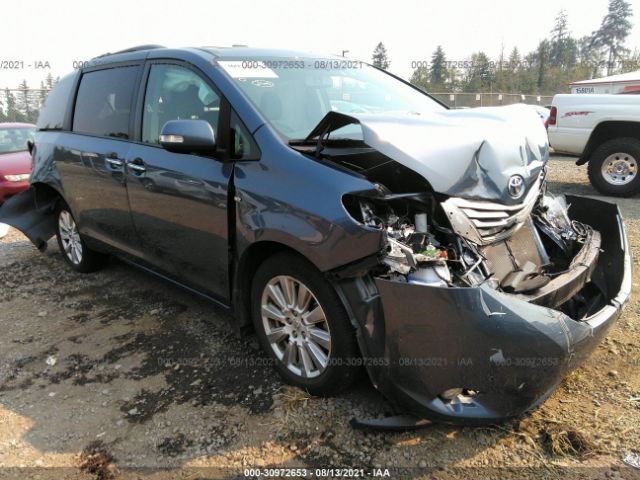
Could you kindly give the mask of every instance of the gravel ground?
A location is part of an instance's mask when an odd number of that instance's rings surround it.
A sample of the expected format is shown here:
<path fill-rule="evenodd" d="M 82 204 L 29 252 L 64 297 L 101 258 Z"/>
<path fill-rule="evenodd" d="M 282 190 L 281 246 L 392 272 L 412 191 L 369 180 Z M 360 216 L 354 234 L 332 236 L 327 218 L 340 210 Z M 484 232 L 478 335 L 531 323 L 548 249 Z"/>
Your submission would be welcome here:
<path fill-rule="evenodd" d="M 0 478 L 242 478 L 246 467 L 307 467 L 311 469 L 346 467 L 364 469 L 365 477 L 387 467 L 392 478 L 618 478 L 640 478 L 640 471 L 625 466 L 621 460 L 627 453 L 640 453 L 640 345 L 638 281 L 633 282 L 633 299 L 604 342 L 584 366 L 569 376 L 556 393 L 532 414 L 515 421 L 486 428 L 466 428 L 436 425 L 408 433 L 381 433 L 352 430 L 348 422 L 352 416 L 379 416 L 390 412 L 389 407 L 365 380 L 343 395 L 329 399 L 309 398 L 304 392 L 284 386 L 268 366 L 253 339 L 235 336 L 226 313 L 194 296 L 114 260 L 104 271 L 89 275 L 76 274 L 67 269 L 52 241 L 46 254 L 40 254 L 19 232 L 12 230 L 0 243 Z M 565 157 L 554 157 L 549 165 L 552 190 L 597 195 L 586 179 L 586 170 Z M 640 258 L 640 202 L 637 198 L 620 200 L 635 258 Z"/>

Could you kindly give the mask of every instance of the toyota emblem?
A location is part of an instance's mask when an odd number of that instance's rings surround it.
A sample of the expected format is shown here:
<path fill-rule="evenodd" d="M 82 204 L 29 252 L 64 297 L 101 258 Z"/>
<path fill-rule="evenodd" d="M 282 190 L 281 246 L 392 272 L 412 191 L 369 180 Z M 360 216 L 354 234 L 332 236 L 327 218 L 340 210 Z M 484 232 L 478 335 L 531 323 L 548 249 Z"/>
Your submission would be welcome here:
<path fill-rule="evenodd" d="M 519 199 L 524 193 L 525 189 L 524 178 L 520 175 L 514 175 L 509 178 L 508 185 L 508 192 L 511 197 L 515 199 Z"/>

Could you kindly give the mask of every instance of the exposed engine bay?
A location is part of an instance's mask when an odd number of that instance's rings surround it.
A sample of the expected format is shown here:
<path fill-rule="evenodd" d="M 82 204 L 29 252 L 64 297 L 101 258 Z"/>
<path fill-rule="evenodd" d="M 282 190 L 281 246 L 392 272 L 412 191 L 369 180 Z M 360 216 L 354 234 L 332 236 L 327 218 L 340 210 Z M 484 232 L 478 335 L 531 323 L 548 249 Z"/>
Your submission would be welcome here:
<path fill-rule="evenodd" d="M 306 140 L 293 147 L 362 175 L 376 185 L 376 191 L 350 194 L 343 197 L 343 204 L 353 219 L 366 226 L 384 231 L 386 247 L 379 257 L 379 265 L 372 274 L 379 278 L 433 287 L 477 287 L 486 283 L 496 290 L 535 304 L 559 310 L 575 319 L 583 319 L 603 306 L 606 297 L 605 282 L 593 276 L 601 246 L 601 235 L 590 226 L 571 219 L 565 198 L 547 193 L 545 180 L 548 146 L 545 139 L 526 137 L 521 144 L 501 137 L 491 137 L 490 133 L 469 150 L 466 163 L 448 167 L 419 149 L 400 148 L 390 140 L 395 131 L 383 120 L 366 116 L 353 116 L 330 112 Z M 332 137 L 330 133 L 353 123 L 361 124 L 362 139 Z M 467 113 L 449 112 L 447 120 L 454 131 L 459 127 L 456 121 Z M 493 120 L 500 121 L 509 107 L 486 110 Z M 448 144 L 447 139 L 433 137 L 430 148 Z M 421 121 L 412 121 L 417 133 Z M 524 123 L 529 119 L 524 115 L 519 119 Z M 509 114 L 520 114 L 516 107 Z M 445 175 L 428 175 L 435 171 Z"/>
<path fill-rule="evenodd" d="M 574 318 L 583 318 L 601 306 L 599 300 L 602 294 L 596 280 L 590 277 L 597 262 L 600 245 L 600 234 L 589 226 L 569 219 L 567 214 L 568 206 L 563 197 L 555 197 L 545 191 L 542 178 L 531 208 L 521 207 L 528 215 L 518 218 L 517 214 L 498 209 L 488 202 L 475 202 L 452 198 L 439 202 L 432 194 L 398 195 L 389 194 L 380 198 L 350 197 L 345 200 L 345 205 L 353 216 L 367 226 L 381 229 L 386 233 L 387 249 L 381 256 L 381 265 L 377 275 L 391 280 L 435 287 L 476 287 L 486 282 L 494 288 L 534 303 L 561 310 Z M 588 289 L 576 296 L 588 284 Z"/>

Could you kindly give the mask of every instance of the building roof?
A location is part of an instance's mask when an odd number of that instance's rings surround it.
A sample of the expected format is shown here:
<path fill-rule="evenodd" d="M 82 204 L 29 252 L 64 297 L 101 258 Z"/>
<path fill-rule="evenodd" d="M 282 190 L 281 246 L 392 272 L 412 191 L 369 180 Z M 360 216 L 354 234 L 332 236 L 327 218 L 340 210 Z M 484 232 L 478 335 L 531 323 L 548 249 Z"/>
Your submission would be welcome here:
<path fill-rule="evenodd" d="M 591 85 L 604 84 L 617 83 L 640 82 L 640 69 L 639 71 L 631 72 L 594 79 L 579 81 L 570 83 L 571 86 Z"/>

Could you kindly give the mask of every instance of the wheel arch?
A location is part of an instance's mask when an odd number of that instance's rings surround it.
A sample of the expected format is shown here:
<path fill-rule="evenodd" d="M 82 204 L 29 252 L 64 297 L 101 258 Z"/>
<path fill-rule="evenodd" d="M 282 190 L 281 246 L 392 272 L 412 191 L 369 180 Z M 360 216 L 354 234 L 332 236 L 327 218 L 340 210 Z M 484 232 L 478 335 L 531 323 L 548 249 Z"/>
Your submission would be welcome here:
<path fill-rule="evenodd" d="M 640 122 L 626 121 L 604 121 L 597 125 L 591 134 L 582 155 L 576 164 L 581 165 L 587 163 L 597 148 L 605 142 L 617 138 L 623 138 L 628 137 L 635 138 L 640 140 Z"/>
<path fill-rule="evenodd" d="M 287 252 L 297 256 L 318 268 L 313 262 L 300 252 L 289 245 L 274 241 L 265 240 L 250 244 L 242 253 L 235 264 L 232 282 L 232 301 L 238 329 L 243 333 L 249 333 L 253 331 L 253 326 L 251 318 L 251 303 L 250 299 L 251 285 L 255 273 L 262 263 L 269 258 L 278 253 Z"/>

